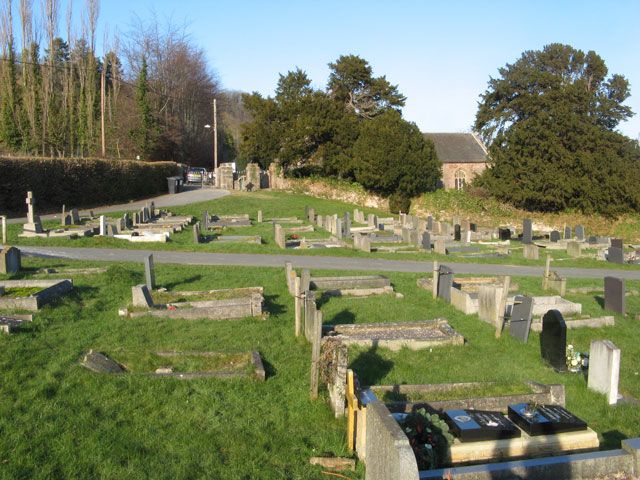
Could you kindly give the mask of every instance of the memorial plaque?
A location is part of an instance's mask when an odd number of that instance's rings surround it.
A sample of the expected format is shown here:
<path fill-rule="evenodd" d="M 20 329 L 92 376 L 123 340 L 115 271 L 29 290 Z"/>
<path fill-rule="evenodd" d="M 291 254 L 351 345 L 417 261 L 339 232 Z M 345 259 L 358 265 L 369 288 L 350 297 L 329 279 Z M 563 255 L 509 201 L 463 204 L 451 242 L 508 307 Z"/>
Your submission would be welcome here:
<path fill-rule="evenodd" d="M 555 230 L 550 233 L 550 237 L 549 237 L 551 242 L 558 242 L 560 239 L 560 232 L 559 232 Z"/>
<path fill-rule="evenodd" d="M 446 266 L 443 265 L 439 267 L 438 276 L 438 285 L 437 287 L 438 297 L 443 299 L 449 303 L 450 303 L 451 299 L 451 290 L 454 276 L 452 271 Z"/>
<path fill-rule="evenodd" d="M 533 237 L 532 224 L 532 220 L 530 219 L 525 219 L 523 222 L 523 228 L 522 243 L 527 244 L 533 243 L 532 242 Z"/>
<path fill-rule="evenodd" d="M 556 405 L 537 405 L 535 409 L 531 408 L 529 403 L 521 403 L 508 406 L 508 416 L 510 420 L 518 426 L 530 436 L 547 435 L 551 435 L 566 432 L 581 431 L 587 429 L 587 424 L 582 420 L 574 415 L 563 407 Z"/>
<path fill-rule="evenodd" d="M 451 432 L 462 442 L 467 442 L 516 438 L 521 436 L 521 432 L 512 421 L 508 419 L 500 412 L 472 410 L 446 410 L 443 418 L 450 428 Z"/>
<path fill-rule="evenodd" d="M 509 330 L 510 335 L 524 343 L 527 343 L 532 319 L 533 305 L 533 297 L 518 295 L 514 298 L 514 305 L 512 311 Z"/>
<path fill-rule="evenodd" d="M 550 310 L 543 316 L 542 327 L 542 331 L 540 335 L 540 349 L 542 358 L 553 368 L 558 371 L 566 371 L 566 324 L 561 313 L 557 310 Z"/>

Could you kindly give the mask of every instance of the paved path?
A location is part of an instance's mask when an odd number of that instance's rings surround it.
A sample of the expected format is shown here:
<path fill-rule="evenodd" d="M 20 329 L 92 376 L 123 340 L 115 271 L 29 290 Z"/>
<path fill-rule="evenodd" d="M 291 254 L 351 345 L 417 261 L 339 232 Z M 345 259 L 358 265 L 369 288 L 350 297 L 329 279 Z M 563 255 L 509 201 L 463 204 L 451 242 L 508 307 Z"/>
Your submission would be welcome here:
<path fill-rule="evenodd" d="M 95 213 L 102 213 L 139 210 L 152 201 L 154 202 L 155 206 L 160 208 L 185 205 L 212 200 L 228 195 L 229 191 L 207 187 L 203 188 L 192 186 L 187 186 L 185 191 L 175 194 L 167 194 L 146 199 L 115 205 L 94 208 L 79 211 L 86 216 L 91 209 Z M 61 214 L 51 214 L 49 215 L 42 215 L 40 218 L 46 220 L 59 219 Z M 14 218 L 7 221 L 13 224 L 26 222 L 26 218 Z"/>
<path fill-rule="evenodd" d="M 191 265 L 226 265 L 268 267 L 283 267 L 285 261 L 291 261 L 295 268 L 304 268 L 345 270 L 363 270 L 409 272 L 432 272 L 432 262 L 321 256 L 257 254 L 237 254 L 117 249 L 91 248 L 44 247 L 19 246 L 24 254 L 41 257 L 87 260 L 137 262 L 142 263 L 144 256 L 153 253 L 155 262 Z M 504 275 L 519 276 L 542 276 L 544 268 L 538 267 L 445 262 L 455 273 L 462 274 Z M 631 280 L 640 280 L 640 270 L 619 270 L 576 268 L 554 268 L 560 275 L 568 277 L 595 278 L 601 279 L 608 275 Z"/>

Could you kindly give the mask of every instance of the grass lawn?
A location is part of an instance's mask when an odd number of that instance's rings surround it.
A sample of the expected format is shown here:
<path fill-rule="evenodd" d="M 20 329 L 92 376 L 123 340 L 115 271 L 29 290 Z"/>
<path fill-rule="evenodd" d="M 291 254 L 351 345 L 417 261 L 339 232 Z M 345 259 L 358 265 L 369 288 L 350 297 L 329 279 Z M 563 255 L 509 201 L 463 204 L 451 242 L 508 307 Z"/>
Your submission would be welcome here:
<path fill-rule="evenodd" d="M 269 318 L 234 321 L 190 321 L 149 318 L 123 319 L 116 312 L 130 301 L 131 286 L 143 281 L 143 265 L 111 264 L 106 274 L 74 275 L 75 293 L 36 314 L 33 324 L 16 334 L 0 337 L 0 453 L 0 476 L 6 478 L 172 478 L 261 479 L 326 479 L 319 467 L 308 465 L 308 457 L 329 453 L 345 456 L 346 421 L 334 419 L 324 392 L 318 401 L 309 401 L 310 344 L 293 336 L 293 304 L 285 285 L 283 269 L 156 265 L 157 284 L 178 291 L 263 286 Z M 541 362 L 537 334 L 533 332 L 526 346 L 505 335 L 496 341 L 492 327 L 473 316 L 466 316 L 416 286 L 417 274 L 385 273 L 404 298 L 388 295 L 370 298 L 330 298 L 320 302 L 326 323 L 359 323 L 425 320 L 443 316 L 467 339 L 467 345 L 421 351 L 350 348 L 350 363 L 363 384 L 430 383 L 469 381 L 499 382 L 489 393 L 511 393 L 524 380 L 566 384 L 568 408 L 589 423 L 599 434 L 604 448 L 618 448 L 620 439 L 640 436 L 640 408 L 632 405 L 609 407 L 603 396 L 587 390 L 585 376 L 555 373 Z M 267 382 L 244 379 L 218 379 L 182 380 L 135 375 L 104 376 L 89 371 L 78 365 L 82 354 L 91 348 L 111 354 L 118 361 L 130 361 L 143 370 L 157 365 L 144 352 L 169 351 L 215 351 L 232 355 L 253 350 L 261 352 L 267 372 Z M 581 351 L 588 351 L 590 339 L 611 339 L 622 351 L 620 391 L 640 399 L 640 347 L 637 341 L 638 322 L 632 318 L 640 309 L 640 297 L 628 297 L 628 318 L 616 317 L 616 327 L 568 331 L 568 339 Z M 19 275 L 28 279 L 38 268 L 95 266 L 84 262 L 26 258 L 27 271 Z M 567 295 L 567 299 L 583 301 L 583 311 L 594 316 L 603 314 L 596 295 Z M 540 294 L 540 279 L 515 278 L 522 293 Z M 601 286 L 603 282 L 570 280 L 568 287 Z M 350 274 L 355 272 L 312 272 L 317 275 Z M 363 466 L 348 477 L 363 478 Z M 628 289 L 640 289 L 640 282 L 627 282 Z M 196 368 L 194 361 L 187 361 L 185 368 Z"/>
<path fill-rule="evenodd" d="M 172 235 L 169 243 L 131 243 L 125 240 L 98 236 L 71 240 L 60 238 L 18 238 L 22 230 L 22 225 L 8 225 L 8 243 L 15 245 L 58 246 L 167 250 L 206 252 L 270 254 L 284 253 L 298 255 L 346 256 L 364 258 L 382 258 L 400 260 L 448 261 L 453 262 L 543 266 L 545 262 L 545 253 L 542 249 L 539 261 L 524 259 L 520 242 L 514 242 L 511 255 L 503 258 L 477 258 L 461 253 L 447 256 L 422 252 L 375 252 L 370 254 L 346 248 L 314 249 L 280 249 L 274 242 L 273 228 L 270 222 L 246 227 L 224 228 L 222 235 L 260 235 L 264 244 L 229 243 L 212 241 L 194 245 L 192 227 Z M 262 208 L 264 220 L 275 217 L 304 216 L 305 204 L 314 207 L 317 214 L 324 215 L 337 213 L 352 212 L 354 208 L 359 208 L 367 214 L 372 213 L 382 216 L 391 216 L 388 212 L 360 207 L 339 201 L 314 198 L 306 195 L 281 192 L 262 191 L 250 193 L 236 193 L 216 200 L 185 206 L 173 207 L 169 210 L 176 214 L 189 215 L 201 219 L 203 211 L 221 215 L 248 213 L 255 222 L 258 210 Z M 639 269 L 639 265 L 619 265 L 590 258 L 572 259 L 564 251 L 549 251 L 555 261 L 554 266 L 571 267 L 626 269 Z M 309 233 L 296 233 L 301 238 L 329 238 L 329 233 L 323 230 Z M 58 223 L 54 221 L 43 222 L 46 229 L 58 227 Z M 585 254 L 595 255 L 596 250 L 585 250 Z M 113 218 L 120 217 L 122 213 L 108 214 Z M 213 231 L 207 235 L 213 237 Z"/>

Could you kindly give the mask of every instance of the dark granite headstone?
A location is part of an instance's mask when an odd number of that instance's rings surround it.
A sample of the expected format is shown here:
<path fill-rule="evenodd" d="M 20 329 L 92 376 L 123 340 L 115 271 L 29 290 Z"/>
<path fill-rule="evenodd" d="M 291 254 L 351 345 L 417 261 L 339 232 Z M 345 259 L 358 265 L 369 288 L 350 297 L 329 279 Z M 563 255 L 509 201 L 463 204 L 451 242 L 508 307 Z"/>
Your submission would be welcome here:
<path fill-rule="evenodd" d="M 509 332 L 512 337 L 526 343 L 528 340 L 532 318 L 533 306 L 533 301 L 532 297 L 520 295 L 516 295 L 515 300 L 511 316 Z"/>
<path fill-rule="evenodd" d="M 551 242 L 558 242 L 560 239 L 560 232 L 554 230 L 550 232 L 550 237 L 549 237 Z"/>
<path fill-rule="evenodd" d="M 521 431 L 508 419 L 500 412 L 472 410 L 445 410 L 443 418 L 449 427 L 452 433 L 462 442 L 468 442 L 490 440 L 496 440 L 510 438 L 516 438 L 521 436 Z"/>
<path fill-rule="evenodd" d="M 470 223 L 469 226 L 470 231 L 475 232 L 477 232 L 477 224 L 473 223 Z"/>
<path fill-rule="evenodd" d="M 145 280 L 147 288 L 151 291 L 155 289 L 155 274 L 153 254 L 149 254 L 144 257 L 145 275 Z"/>
<path fill-rule="evenodd" d="M 502 227 L 498 229 L 499 237 L 500 241 L 510 240 L 511 238 L 511 232 L 510 228 L 502 228 Z"/>
<path fill-rule="evenodd" d="M 82 365 L 91 370 L 98 373 L 124 373 L 124 369 L 117 363 L 101 353 L 90 350 L 85 356 L 82 361 Z"/>
<path fill-rule="evenodd" d="M 454 227 L 454 240 L 456 241 L 460 241 L 461 239 L 461 227 L 459 224 L 455 224 Z"/>
<path fill-rule="evenodd" d="M 443 265 L 439 267 L 438 276 L 438 297 L 443 299 L 449 303 L 450 303 L 451 299 L 451 288 L 453 284 L 454 275 L 452 270 Z"/>
<path fill-rule="evenodd" d="M 431 215 L 427 217 L 427 227 L 426 225 L 427 230 L 431 231 L 433 228 L 433 218 Z"/>
<path fill-rule="evenodd" d="M 566 371 L 566 324 L 561 313 L 557 310 L 550 310 L 543 316 L 542 327 L 542 331 L 540 335 L 540 349 L 542 358 L 553 368 L 558 371 Z"/>
<path fill-rule="evenodd" d="M 597 244 L 597 237 L 595 236 L 590 236 L 588 239 L 588 243 L 594 245 L 592 244 Z"/>
<path fill-rule="evenodd" d="M 577 240 L 580 241 L 584 241 L 585 237 L 585 231 L 584 226 L 580 225 L 577 225 L 575 228 L 575 235 Z"/>
<path fill-rule="evenodd" d="M 558 405 L 538 405 L 535 410 L 531 410 L 530 404 L 524 403 L 509 405 L 508 410 L 508 418 L 517 425 L 530 436 L 549 435 L 567 432 L 587 430 L 587 424 L 564 408 Z"/>
<path fill-rule="evenodd" d="M 608 248 L 607 261 L 611 263 L 623 264 L 624 262 L 624 252 L 621 248 L 617 248 L 617 247 L 612 246 Z"/>
<path fill-rule="evenodd" d="M 532 220 L 530 219 L 524 219 L 523 222 L 523 228 L 522 243 L 527 244 L 531 244 L 532 242 L 533 237 L 532 224 Z"/>
<path fill-rule="evenodd" d="M 624 315 L 626 313 L 625 296 L 625 283 L 624 279 L 608 276 L 604 278 L 604 308 L 607 310 L 611 310 L 620 313 Z"/>
<path fill-rule="evenodd" d="M 431 250 L 431 237 L 429 232 L 423 232 L 422 234 L 422 238 L 421 245 L 422 249 L 429 251 Z"/>
<path fill-rule="evenodd" d="M 572 231 L 571 227 L 567 226 L 565 226 L 564 231 L 564 239 L 571 239 L 572 237 Z"/>
<path fill-rule="evenodd" d="M 613 238 L 611 240 L 611 246 L 617 248 L 622 249 L 624 248 L 623 243 L 623 239 Z"/>

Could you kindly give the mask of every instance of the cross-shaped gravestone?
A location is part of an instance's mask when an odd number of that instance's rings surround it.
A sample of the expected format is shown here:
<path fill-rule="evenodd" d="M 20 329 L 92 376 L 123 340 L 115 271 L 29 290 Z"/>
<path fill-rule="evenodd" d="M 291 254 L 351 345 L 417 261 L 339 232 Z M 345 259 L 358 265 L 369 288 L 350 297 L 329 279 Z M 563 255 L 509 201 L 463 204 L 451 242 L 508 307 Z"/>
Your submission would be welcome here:
<path fill-rule="evenodd" d="M 26 202 L 26 203 L 28 207 L 28 211 L 27 222 L 30 223 L 34 223 L 35 221 L 35 214 L 34 210 L 35 200 L 31 191 L 29 191 L 27 195 Z"/>

